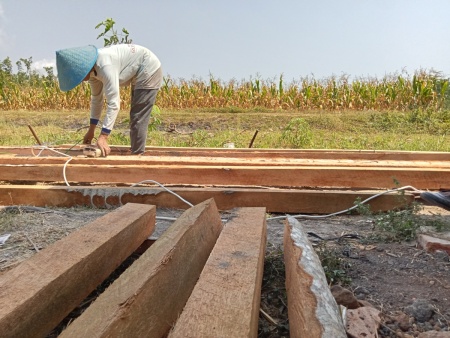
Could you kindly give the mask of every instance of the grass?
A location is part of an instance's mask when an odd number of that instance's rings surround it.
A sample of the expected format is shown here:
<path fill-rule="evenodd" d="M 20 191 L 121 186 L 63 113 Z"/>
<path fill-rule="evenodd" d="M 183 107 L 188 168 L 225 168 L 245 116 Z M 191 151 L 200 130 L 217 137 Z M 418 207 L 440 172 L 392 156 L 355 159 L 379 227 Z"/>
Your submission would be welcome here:
<path fill-rule="evenodd" d="M 228 142 L 233 142 L 237 148 L 247 148 L 256 130 L 258 134 L 253 145 L 254 148 L 300 148 L 323 149 L 362 149 L 424 151 L 450 151 L 450 110 L 416 110 L 407 112 L 375 111 L 332 111 L 314 110 L 302 112 L 291 110 L 280 111 L 260 108 L 247 109 L 230 107 L 226 108 L 171 110 L 160 109 L 157 119 L 150 128 L 147 146 L 204 147 L 221 147 Z M 74 144 L 82 139 L 88 124 L 89 112 L 80 110 L 46 111 L 8 110 L 0 114 L 0 146 L 28 146 L 37 144 L 27 126 L 32 125 L 41 141 L 49 145 Z M 129 119 L 127 111 L 121 111 L 116 121 L 115 128 L 110 137 L 110 144 L 125 145 L 129 144 Z M 177 132 L 167 132 L 169 126 L 176 126 Z"/>

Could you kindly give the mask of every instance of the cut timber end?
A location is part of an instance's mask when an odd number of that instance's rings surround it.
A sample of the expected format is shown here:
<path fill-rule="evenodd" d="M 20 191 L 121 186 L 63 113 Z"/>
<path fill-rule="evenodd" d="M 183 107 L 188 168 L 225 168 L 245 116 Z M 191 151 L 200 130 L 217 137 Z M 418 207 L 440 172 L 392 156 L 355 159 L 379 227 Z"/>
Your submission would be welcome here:
<path fill-rule="evenodd" d="M 286 274 L 286 286 L 288 301 L 288 312 L 290 327 L 291 337 L 299 337 L 346 338 L 347 336 L 340 314 L 338 307 L 327 284 L 325 275 L 319 259 L 299 222 L 294 218 L 288 217 L 285 224 L 284 237 L 284 255 Z"/>
<path fill-rule="evenodd" d="M 61 333 L 60 337 L 129 337 L 131 332 L 135 337 L 161 337 L 166 335 L 181 312 L 222 229 L 222 223 L 214 200 L 210 199 L 185 211 L 143 255 L 137 260 L 78 318 Z"/>
<path fill-rule="evenodd" d="M 44 336 L 49 332 L 123 262 L 153 232 L 155 224 L 156 207 L 152 205 L 143 205 L 130 203 L 92 222 L 41 251 L 15 268 L 0 276 L 0 331 L 2 337 L 31 337 Z"/>
<path fill-rule="evenodd" d="M 265 208 L 239 208 L 236 216 L 224 228 L 181 315 L 168 337 L 257 337 L 262 278 L 263 273 L 266 242 L 266 231 Z"/>

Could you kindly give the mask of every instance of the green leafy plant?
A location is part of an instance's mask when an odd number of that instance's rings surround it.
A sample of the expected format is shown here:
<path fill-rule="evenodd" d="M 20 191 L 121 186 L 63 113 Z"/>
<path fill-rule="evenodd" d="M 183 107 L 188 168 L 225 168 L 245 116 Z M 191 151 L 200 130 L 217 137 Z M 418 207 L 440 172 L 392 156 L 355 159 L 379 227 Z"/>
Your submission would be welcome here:
<path fill-rule="evenodd" d="M 300 148 L 305 147 L 310 145 L 313 135 L 309 123 L 305 119 L 301 118 L 293 118 L 289 123 L 284 130 L 280 139 L 289 146 L 296 148 Z"/>
<path fill-rule="evenodd" d="M 369 217 L 373 223 L 375 232 L 367 239 L 370 241 L 384 241 L 393 242 L 410 241 L 415 239 L 420 228 L 432 226 L 437 231 L 442 231 L 450 229 L 450 224 L 440 219 L 436 215 L 432 217 L 423 217 L 419 214 L 423 207 L 420 203 L 414 202 L 399 210 L 396 209 L 385 212 L 373 213 L 370 209 L 370 205 L 362 204 L 359 197 L 354 203 L 357 207 L 353 210 L 357 213 Z M 405 190 L 398 191 L 398 198 L 405 199 Z"/>
<path fill-rule="evenodd" d="M 357 208 L 353 209 L 357 214 L 367 216 L 372 216 L 373 214 L 372 212 L 369 204 L 363 204 L 361 198 L 359 197 L 355 200 L 354 205 Z"/>
<path fill-rule="evenodd" d="M 152 109 L 152 116 L 150 122 L 148 126 L 148 131 L 154 131 L 158 130 L 158 128 L 162 123 L 161 115 L 161 111 L 159 107 L 156 105 L 154 105 Z"/>
<path fill-rule="evenodd" d="M 97 39 L 103 37 L 104 41 L 104 47 L 117 44 L 128 44 L 133 42 L 129 37 L 129 32 L 124 28 L 122 28 L 121 33 L 117 31 L 114 27 L 115 22 L 112 18 L 108 18 L 104 21 L 103 21 L 96 25 L 95 29 L 100 29 L 98 28 L 103 27 L 104 31 L 97 36 Z"/>
<path fill-rule="evenodd" d="M 375 227 L 378 231 L 378 235 L 381 239 L 389 241 L 409 241 L 416 238 L 417 232 L 422 225 L 426 224 L 417 214 L 423 207 L 417 203 L 413 203 L 403 210 L 391 210 L 385 213 L 380 213 L 373 216 L 373 220 Z"/>
<path fill-rule="evenodd" d="M 347 285 L 351 283 L 351 278 L 347 275 L 347 271 L 350 267 L 350 265 L 344 261 L 345 260 L 341 257 L 341 253 L 337 250 L 328 248 L 326 242 L 322 242 L 317 246 L 315 247 L 315 251 L 319 258 L 325 274 L 327 281 L 329 285 L 336 284 Z"/>

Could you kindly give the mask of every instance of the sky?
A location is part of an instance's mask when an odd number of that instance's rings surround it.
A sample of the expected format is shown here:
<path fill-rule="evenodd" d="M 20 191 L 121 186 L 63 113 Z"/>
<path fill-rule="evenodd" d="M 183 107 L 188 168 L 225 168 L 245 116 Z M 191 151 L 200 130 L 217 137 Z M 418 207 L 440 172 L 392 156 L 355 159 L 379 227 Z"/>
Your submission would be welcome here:
<path fill-rule="evenodd" d="M 92 44 L 103 48 L 103 40 L 96 37 L 103 31 L 94 27 L 107 18 L 115 20 L 115 29 L 127 28 L 134 43 L 145 46 L 154 52 L 161 60 L 164 73 L 174 79 L 209 79 L 210 75 L 219 80 L 278 79 L 282 74 L 286 83 L 308 77 L 319 79 L 344 75 L 354 78 L 378 78 L 403 72 L 411 75 L 419 69 L 440 71 L 444 77 L 450 77 L 450 0 L 321 0 L 312 1 L 296 0 L 260 1 L 248 0 L 209 1 L 203 0 L 168 0 L 162 1 L 140 0 L 125 1 L 83 0 L 0 0 L 0 62 L 9 56 L 13 64 L 21 58 L 32 58 L 34 67 L 55 66 L 55 50 Z"/>

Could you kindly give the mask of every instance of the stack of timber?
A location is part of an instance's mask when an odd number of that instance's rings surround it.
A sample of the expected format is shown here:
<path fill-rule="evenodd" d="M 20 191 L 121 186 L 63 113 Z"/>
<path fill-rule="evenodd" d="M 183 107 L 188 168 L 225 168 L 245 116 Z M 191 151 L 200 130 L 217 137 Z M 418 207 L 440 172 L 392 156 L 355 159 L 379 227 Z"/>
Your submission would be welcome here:
<path fill-rule="evenodd" d="M 223 223 L 214 200 L 209 199 L 187 210 L 126 270 L 77 318 L 61 331 L 60 337 L 257 337 L 266 237 L 265 208 L 238 208 L 227 222 Z M 34 337 L 47 335 L 111 272 L 153 232 L 155 225 L 155 206 L 130 203 L 100 218 L 41 251 L 18 266 L 0 276 L 0 331 L 3 337 Z M 327 286 L 324 273 L 313 250 L 300 226 L 293 218 L 285 223 L 285 254 L 289 315 L 292 319 L 291 337 L 346 337 L 345 330 L 336 304 Z"/>
<path fill-rule="evenodd" d="M 82 155 L 82 147 L 62 146 L 54 149 L 68 156 L 63 156 L 47 149 L 41 151 L 27 147 L 0 147 L 0 181 L 9 183 L 0 187 L 0 204 L 10 203 L 11 195 L 15 196 L 15 204 L 68 206 L 71 202 L 102 207 L 123 205 L 128 202 L 155 204 L 161 206 L 184 208 L 189 207 L 157 185 L 151 188 L 141 189 L 132 185 L 142 182 L 150 184 L 155 181 L 165 186 L 194 204 L 214 197 L 219 208 L 224 210 L 236 207 L 266 207 L 269 212 L 333 213 L 351 207 L 358 198 L 362 200 L 384 190 L 407 186 L 423 190 L 450 189 L 450 154 L 434 152 L 307 150 L 195 148 L 172 148 L 148 147 L 144 156 L 127 156 L 127 147 L 113 146 L 111 155 L 106 158 L 88 158 Z M 413 201 L 415 196 L 406 194 L 406 200 L 399 201 L 397 194 L 387 194 L 370 202 L 373 211 L 389 210 Z M 64 176 L 71 187 L 61 187 L 64 183 Z M 45 188 L 30 185 L 46 183 Z M 36 193 L 41 195 L 33 203 Z M 31 156 L 32 150 L 40 156 Z"/>

